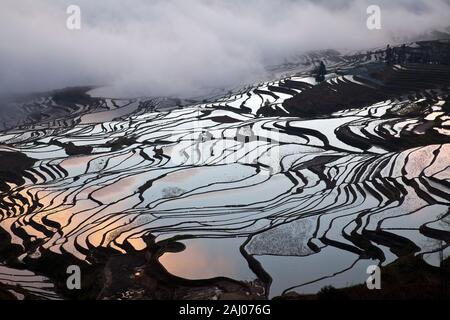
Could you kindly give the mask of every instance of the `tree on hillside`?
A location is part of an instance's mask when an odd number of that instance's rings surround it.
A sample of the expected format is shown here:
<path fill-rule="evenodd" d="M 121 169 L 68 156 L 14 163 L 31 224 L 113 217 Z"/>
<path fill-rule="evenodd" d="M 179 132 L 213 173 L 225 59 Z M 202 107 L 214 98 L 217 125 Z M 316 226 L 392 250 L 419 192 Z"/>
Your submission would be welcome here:
<path fill-rule="evenodd" d="M 319 66 L 316 71 L 316 81 L 319 82 L 323 82 L 325 80 L 325 76 L 327 72 L 327 70 L 325 65 L 323 61 L 321 61 Z"/>
<path fill-rule="evenodd" d="M 388 64 L 392 64 L 393 62 L 393 51 L 391 47 L 389 46 L 391 45 L 387 45 L 385 56 L 386 63 Z"/>

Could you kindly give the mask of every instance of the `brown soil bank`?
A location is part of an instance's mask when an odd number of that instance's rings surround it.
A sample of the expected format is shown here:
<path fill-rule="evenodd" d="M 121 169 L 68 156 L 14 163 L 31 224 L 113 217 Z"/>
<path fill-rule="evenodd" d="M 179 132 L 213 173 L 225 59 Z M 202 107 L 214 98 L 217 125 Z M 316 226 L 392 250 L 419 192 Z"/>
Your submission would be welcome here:
<path fill-rule="evenodd" d="M 325 287 L 318 293 L 314 295 L 303 295 L 292 292 L 274 299 L 289 300 L 425 300 L 450 299 L 450 292 L 448 284 L 450 284 L 450 258 L 444 261 L 442 268 L 433 267 L 425 263 L 421 257 L 411 255 L 400 258 L 388 266 L 381 268 L 381 290 L 369 290 L 365 284 L 340 289 L 336 289 L 332 287 Z"/>
<path fill-rule="evenodd" d="M 303 91 L 290 99 L 286 100 L 283 105 L 292 115 L 303 117 L 311 117 L 325 115 L 341 110 L 368 106 L 378 102 L 396 98 L 428 89 L 442 89 L 447 90 L 450 86 L 450 66 L 442 65 L 425 65 L 415 64 L 406 66 L 407 69 L 399 69 L 386 65 L 367 65 L 362 72 L 367 76 L 354 76 L 354 79 L 362 84 L 355 83 L 344 79 L 337 80 L 337 83 L 332 84 L 325 82 Z"/>
<path fill-rule="evenodd" d="M 35 159 L 30 158 L 23 154 L 18 152 L 12 152 L 0 151 L 0 191 L 8 191 L 9 187 L 6 183 L 17 183 L 19 186 L 23 181 L 24 170 L 31 168 L 34 163 L 35 163 Z"/>

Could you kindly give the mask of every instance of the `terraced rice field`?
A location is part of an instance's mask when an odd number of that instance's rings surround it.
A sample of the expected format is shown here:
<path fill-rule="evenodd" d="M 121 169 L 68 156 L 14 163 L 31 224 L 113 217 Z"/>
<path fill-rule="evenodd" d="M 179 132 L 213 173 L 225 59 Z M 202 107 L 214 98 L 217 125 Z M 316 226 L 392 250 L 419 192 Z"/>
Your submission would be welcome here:
<path fill-rule="evenodd" d="M 185 245 L 185 251 L 164 253 L 157 257 L 165 270 L 174 276 L 193 280 L 225 277 L 241 281 L 259 280 L 264 284 L 263 296 L 273 297 L 287 292 L 314 293 L 326 284 L 341 287 L 365 282 L 366 268 L 374 264 L 386 265 L 407 254 L 414 253 L 432 265 L 439 265 L 439 253 L 449 256 L 450 202 L 450 112 L 449 98 L 450 68 L 431 65 L 391 66 L 387 72 L 390 80 L 348 73 L 358 62 L 337 61 L 329 70 L 340 68 L 341 72 L 329 74 L 325 83 L 319 84 L 306 72 L 234 91 L 226 95 L 180 108 L 157 108 L 161 100 L 92 98 L 59 100 L 51 96 L 40 98 L 21 106 L 49 111 L 38 119 L 0 132 L 0 153 L 2 160 L 0 191 L 0 226 L 3 243 L 0 247 L 1 258 L 29 270 L 39 269 L 41 259 L 51 257 L 63 261 L 94 265 L 98 262 L 92 253 L 103 247 L 121 255 L 148 249 L 147 237 L 154 237 L 154 243 L 174 239 Z M 0 284 L 9 285 L 13 282 L 23 290 L 44 298 L 58 298 L 50 281 L 29 271 L 16 271 L 0 265 Z M 317 114 L 309 115 L 301 108 L 304 100 L 317 103 Z M 332 111 L 327 104 L 337 106 Z"/>

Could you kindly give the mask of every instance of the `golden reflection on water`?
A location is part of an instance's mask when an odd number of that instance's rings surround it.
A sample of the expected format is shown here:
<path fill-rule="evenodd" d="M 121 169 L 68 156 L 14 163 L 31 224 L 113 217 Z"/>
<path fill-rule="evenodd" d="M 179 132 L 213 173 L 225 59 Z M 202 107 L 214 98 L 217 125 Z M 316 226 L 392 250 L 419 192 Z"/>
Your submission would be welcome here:
<path fill-rule="evenodd" d="M 204 279 L 223 276 L 235 279 L 244 280 L 254 279 L 255 277 L 248 267 L 248 264 L 239 251 L 239 246 L 245 240 L 232 238 L 234 239 L 198 239 L 182 242 L 187 246 L 184 251 L 177 253 L 165 253 L 159 260 L 166 270 L 172 274 L 181 277 L 193 280 L 198 279 Z"/>

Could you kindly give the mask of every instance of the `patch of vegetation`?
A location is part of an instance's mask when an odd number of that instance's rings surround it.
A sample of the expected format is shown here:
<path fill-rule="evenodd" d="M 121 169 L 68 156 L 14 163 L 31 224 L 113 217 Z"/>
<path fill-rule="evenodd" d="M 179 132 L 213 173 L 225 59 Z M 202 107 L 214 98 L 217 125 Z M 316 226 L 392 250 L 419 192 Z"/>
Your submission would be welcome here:
<path fill-rule="evenodd" d="M 88 91 L 93 89 L 95 87 L 88 86 L 83 87 L 71 87 L 59 90 L 53 92 L 52 98 L 54 102 L 60 105 L 69 105 L 73 104 L 90 105 L 97 101 L 98 99 L 90 97 L 87 93 Z"/>
<path fill-rule="evenodd" d="M 443 262 L 441 268 L 436 267 L 429 265 L 419 256 L 415 256 L 413 254 L 399 258 L 387 266 L 381 268 L 381 290 L 369 290 L 365 284 L 358 285 L 346 288 L 338 289 L 329 286 L 322 288 L 316 295 L 303 295 L 295 293 L 288 293 L 276 299 L 295 300 L 341 300 L 345 299 L 356 300 L 412 300 L 419 299 L 423 300 L 450 299 L 450 291 L 448 285 L 450 282 L 450 257 Z"/>
<path fill-rule="evenodd" d="M 317 294 L 317 296 L 319 300 L 331 301 L 340 300 L 347 300 L 348 296 L 342 291 L 337 289 L 332 286 L 324 286 Z"/>
<path fill-rule="evenodd" d="M 21 153 L 17 152 L 8 152 L 0 151 L 0 190 L 8 190 L 9 188 L 6 182 L 13 182 L 19 184 L 23 183 L 23 179 L 22 175 L 25 170 L 32 167 L 36 160 L 29 157 Z"/>
<path fill-rule="evenodd" d="M 414 117 L 419 116 L 424 114 L 427 108 L 428 107 L 415 103 L 410 103 L 412 104 L 402 105 L 398 105 L 387 111 L 387 114 L 403 117 L 405 116 Z"/>
<path fill-rule="evenodd" d="M 1 288 L 0 289 L 0 300 L 16 300 L 16 299 L 13 294 L 12 294 L 8 291 Z"/>
<path fill-rule="evenodd" d="M 93 152 L 93 147 L 89 146 L 76 146 L 73 142 L 63 143 L 57 140 L 51 140 L 50 143 L 52 145 L 58 146 L 64 149 L 67 155 L 71 156 L 82 155 L 89 155 Z"/>
<path fill-rule="evenodd" d="M 130 146 L 136 143 L 136 139 L 133 137 L 129 137 L 123 136 L 116 139 L 105 144 L 104 147 L 109 148 L 111 148 L 111 151 L 117 151 L 121 149 L 126 146 Z"/>

